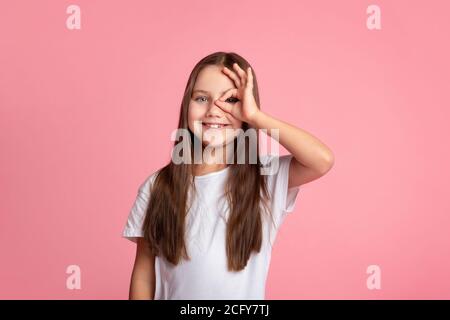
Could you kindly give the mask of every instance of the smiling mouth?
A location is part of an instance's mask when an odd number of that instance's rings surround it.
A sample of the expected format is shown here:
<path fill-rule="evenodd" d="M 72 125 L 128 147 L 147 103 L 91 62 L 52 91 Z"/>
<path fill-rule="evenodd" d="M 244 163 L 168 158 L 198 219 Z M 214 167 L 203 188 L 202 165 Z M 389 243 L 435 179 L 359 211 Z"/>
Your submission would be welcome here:
<path fill-rule="evenodd" d="M 231 126 L 229 124 L 225 124 L 209 123 L 203 123 L 203 127 L 204 126 L 208 128 L 215 129 L 219 129 L 229 127 Z"/>

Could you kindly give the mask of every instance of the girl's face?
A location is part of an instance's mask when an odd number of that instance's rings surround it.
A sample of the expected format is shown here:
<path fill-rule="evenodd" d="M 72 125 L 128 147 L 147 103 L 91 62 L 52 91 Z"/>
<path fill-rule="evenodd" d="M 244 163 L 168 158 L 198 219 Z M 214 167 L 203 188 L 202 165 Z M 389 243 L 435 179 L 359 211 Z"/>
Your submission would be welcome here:
<path fill-rule="evenodd" d="M 214 65 L 210 65 L 205 67 L 200 71 L 193 89 L 188 111 L 188 121 L 189 129 L 201 140 L 203 145 L 216 146 L 226 145 L 232 141 L 237 136 L 238 131 L 232 129 L 240 129 L 242 126 L 242 122 L 221 109 L 221 108 L 214 103 L 228 90 L 236 87 L 232 79 L 221 71 L 223 67 Z M 230 97 L 225 101 L 231 104 L 235 104 L 236 98 Z"/>

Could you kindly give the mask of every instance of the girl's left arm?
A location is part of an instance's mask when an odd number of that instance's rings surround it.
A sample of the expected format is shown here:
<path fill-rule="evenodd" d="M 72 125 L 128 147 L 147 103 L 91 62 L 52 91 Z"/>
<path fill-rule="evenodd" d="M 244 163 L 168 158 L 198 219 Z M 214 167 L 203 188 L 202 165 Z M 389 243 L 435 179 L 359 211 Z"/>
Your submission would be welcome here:
<path fill-rule="evenodd" d="M 334 163 L 334 156 L 331 150 L 325 144 L 308 132 L 283 121 L 275 118 L 260 110 L 253 114 L 249 124 L 258 129 L 267 129 L 267 135 L 272 136 L 272 129 L 279 129 L 278 142 L 286 148 L 293 156 L 290 164 L 289 173 L 289 188 L 301 185 L 319 178 L 328 172 L 332 167 Z"/>
<path fill-rule="evenodd" d="M 262 129 L 266 129 L 270 137 L 273 129 L 279 129 L 279 143 L 283 145 L 294 157 L 290 163 L 288 188 L 301 185 L 316 179 L 322 176 L 331 169 L 334 163 L 334 156 L 331 150 L 317 138 L 311 134 L 303 130 L 285 122 L 277 119 L 263 112 L 257 105 L 253 93 L 253 74 L 250 66 L 244 71 L 237 63 L 233 63 L 233 70 L 223 67 L 222 71 L 234 81 L 236 88 L 229 89 L 221 98 L 215 101 L 215 104 L 239 120 L 247 122 L 255 128 Z M 236 97 L 239 101 L 232 105 L 225 101 L 230 97 Z"/>

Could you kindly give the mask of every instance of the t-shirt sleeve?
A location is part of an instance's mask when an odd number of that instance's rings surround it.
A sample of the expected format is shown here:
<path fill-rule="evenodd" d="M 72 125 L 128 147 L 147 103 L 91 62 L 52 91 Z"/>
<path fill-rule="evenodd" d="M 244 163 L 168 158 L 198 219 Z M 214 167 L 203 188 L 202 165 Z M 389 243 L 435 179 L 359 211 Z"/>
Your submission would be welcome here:
<path fill-rule="evenodd" d="M 268 187 L 272 197 L 273 208 L 281 214 L 290 213 L 294 210 L 300 187 L 296 186 L 288 189 L 290 163 L 294 155 L 288 154 L 290 155 L 276 156 L 269 156 L 269 167 L 267 172 L 269 183 Z"/>
<path fill-rule="evenodd" d="M 150 197 L 150 189 L 152 184 L 154 180 L 155 175 L 151 174 L 140 186 L 137 195 L 130 211 L 127 218 L 126 224 L 123 230 L 122 237 L 134 242 L 137 242 L 137 237 L 144 237 L 142 229 Z"/>

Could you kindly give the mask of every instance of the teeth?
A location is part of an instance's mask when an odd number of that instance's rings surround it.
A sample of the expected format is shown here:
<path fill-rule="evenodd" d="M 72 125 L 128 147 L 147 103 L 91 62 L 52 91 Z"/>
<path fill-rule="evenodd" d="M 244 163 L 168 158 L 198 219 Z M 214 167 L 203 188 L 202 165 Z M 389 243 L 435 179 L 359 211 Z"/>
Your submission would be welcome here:
<path fill-rule="evenodd" d="M 204 124 L 208 127 L 218 129 L 218 128 L 222 128 L 223 126 L 224 125 L 216 124 Z"/>

